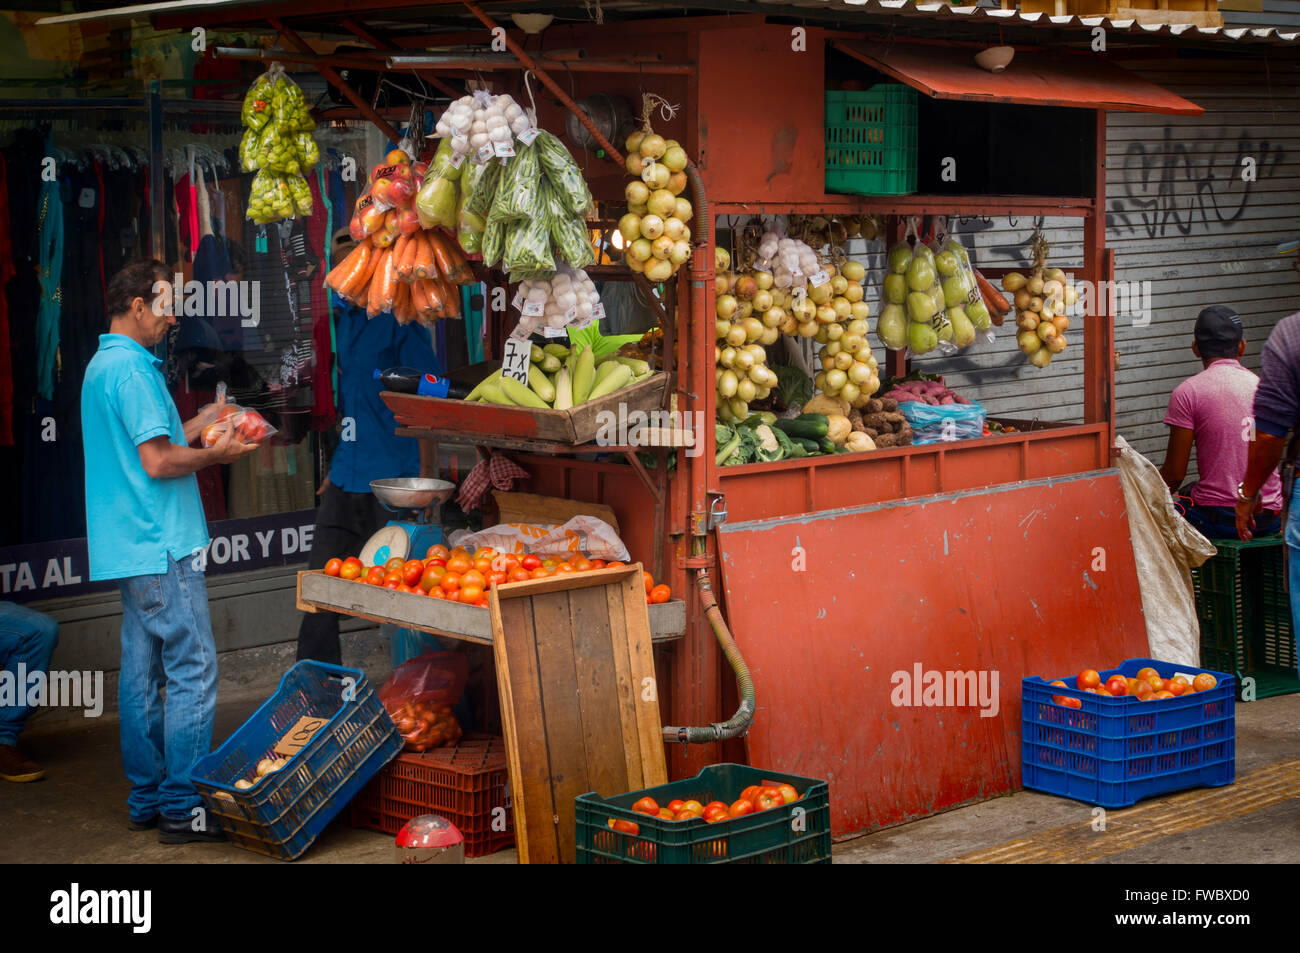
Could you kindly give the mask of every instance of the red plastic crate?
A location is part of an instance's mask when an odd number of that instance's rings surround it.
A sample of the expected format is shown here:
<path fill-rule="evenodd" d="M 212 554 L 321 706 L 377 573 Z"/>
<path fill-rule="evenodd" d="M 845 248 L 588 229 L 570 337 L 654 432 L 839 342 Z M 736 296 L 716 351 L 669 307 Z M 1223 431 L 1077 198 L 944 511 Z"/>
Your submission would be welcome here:
<path fill-rule="evenodd" d="M 509 795 L 506 753 L 502 737 L 470 734 L 458 746 L 436 749 L 421 753 L 404 752 L 387 765 L 352 802 L 349 818 L 351 826 L 395 835 L 412 817 L 433 813 L 446 817 L 464 834 L 467 857 L 483 856 L 514 845 L 512 805 Z M 501 808 L 506 830 L 493 830 L 494 811 Z"/>

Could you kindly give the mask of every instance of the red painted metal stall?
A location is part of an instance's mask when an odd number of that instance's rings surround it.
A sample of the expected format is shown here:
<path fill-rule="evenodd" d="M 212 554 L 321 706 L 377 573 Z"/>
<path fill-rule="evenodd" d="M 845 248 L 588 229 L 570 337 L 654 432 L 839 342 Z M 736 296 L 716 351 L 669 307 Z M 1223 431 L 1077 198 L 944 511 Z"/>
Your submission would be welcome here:
<path fill-rule="evenodd" d="M 676 779 L 728 759 L 831 781 L 833 833 L 849 836 L 1011 790 L 1019 785 L 1019 688 L 1021 677 L 1145 654 L 1146 639 L 1120 481 L 1112 467 L 1114 367 L 1113 324 L 1104 301 L 1083 329 L 1085 391 L 1082 421 L 1041 424 L 1007 436 L 724 468 L 716 466 L 711 426 L 700 455 L 677 451 L 675 476 L 653 475 L 613 457 L 593 462 L 539 442 L 498 440 L 466 423 L 462 437 L 511 449 L 533 477 L 530 491 L 612 506 L 625 538 L 688 603 L 686 635 L 657 653 L 665 725 L 721 724 L 737 706 L 737 684 L 706 618 L 710 589 L 722 591 L 725 615 L 755 679 L 758 712 L 744 739 L 669 746 L 669 772 Z M 1067 216 L 1082 221 L 1085 247 L 1080 279 L 1097 282 L 1114 274 L 1104 231 L 1106 108 L 1196 114 L 1199 107 L 1093 57 L 1026 52 L 1031 74 L 995 76 L 970 65 L 972 49 L 934 39 L 922 44 L 804 24 L 802 44 L 792 43 L 792 26 L 744 14 L 550 27 L 547 49 L 582 49 L 587 66 L 558 63 L 508 29 L 509 48 L 553 95 L 537 98 L 539 125 L 559 130 L 573 101 L 595 92 L 620 93 L 635 102 L 651 90 L 682 108 L 670 119 L 656 118 L 656 131 L 683 142 L 696 172 L 694 255 L 668 286 L 665 359 L 677 408 L 714 420 L 714 231 L 725 216 L 807 214 Z M 1079 196 L 919 195 L 865 198 L 825 192 L 825 60 L 832 49 L 936 98 L 1061 106 L 1091 110 L 1092 175 Z M 997 673 L 997 701 L 957 709 L 896 703 L 895 674 L 916 672 L 928 670 Z M 626 178 L 616 142 L 599 162 L 583 154 L 594 197 L 617 208 Z M 349 30 L 389 56 L 421 50 L 421 40 L 389 43 L 352 23 Z M 410 66 L 421 77 L 465 79 L 473 62 Z M 485 43 L 497 22 L 473 3 L 462 3 L 481 25 L 456 39 Z M 498 89 L 522 94 L 519 72 L 492 73 Z M 904 355 L 890 352 L 888 369 L 903 371 Z M 761 80 L 763 108 L 750 108 Z M 546 73 L 565 70 L 562 87 Z"/>

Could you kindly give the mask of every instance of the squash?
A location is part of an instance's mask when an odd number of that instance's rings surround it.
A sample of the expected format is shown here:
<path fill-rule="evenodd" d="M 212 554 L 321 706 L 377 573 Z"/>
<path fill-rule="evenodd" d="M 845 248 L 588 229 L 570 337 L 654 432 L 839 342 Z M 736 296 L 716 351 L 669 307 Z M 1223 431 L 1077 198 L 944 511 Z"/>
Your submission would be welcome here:
<path fill-rule="evenodd" d="M 858 431 L 854 431 L 849 436 L 845 444 L 846 448 L 852 452 L 861 452 L 870 451 L 876 449 L 875 442 L 865 433 Z"/>
<path fill-rule="evenodd" d="M 802 414 L 822 414 L 828 416 L 834 415 L 847 416 L 851 408 L 849 402 L 837 397 L 832 397 L 825 394 L 818 394 L 802 406 Z"/>
<path fill-rule="evenodd" d="M 852 431 L 852 427 L 849 419 L 845 414 L 835 413 L 827 415 L 828 429 L 826 436 L 837 446 L 844 446 Z"/>

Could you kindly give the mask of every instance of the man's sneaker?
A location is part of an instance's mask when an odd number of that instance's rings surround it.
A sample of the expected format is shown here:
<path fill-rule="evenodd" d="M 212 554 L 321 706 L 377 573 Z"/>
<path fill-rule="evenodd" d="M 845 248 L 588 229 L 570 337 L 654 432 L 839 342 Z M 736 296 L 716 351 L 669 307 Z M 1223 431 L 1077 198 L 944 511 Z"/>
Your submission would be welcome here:
<path fill-rule="evenodd" d="M 204 830 L 194 830 L 194 818 L 174 819 L 161 814 L 158 819 L 159 842 L 165 844 L 182 844 L 194 842 L 217 842 L 226 840 L 225 834 L 219 827 L 211 826 Z"/>
<path fill-rule="evenodd" d="M 32 782 L 42 779 L 45 775 L 45 771 L 37 764 L 23 756 L 15 746 L 9 745 L 0 745 L 0 778 L 12 782 Z"/>

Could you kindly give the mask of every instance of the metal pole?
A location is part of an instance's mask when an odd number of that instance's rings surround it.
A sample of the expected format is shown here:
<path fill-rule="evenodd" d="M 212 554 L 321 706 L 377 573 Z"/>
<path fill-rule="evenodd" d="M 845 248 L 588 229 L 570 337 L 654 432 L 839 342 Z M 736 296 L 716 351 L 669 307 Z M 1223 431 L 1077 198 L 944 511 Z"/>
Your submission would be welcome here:
<path fill-rule="evenodd" d="M 165 201 L 163 140 L 162 132 L 163 112 L 160 80 L 156 79 L 149 80 L 146 99 L 149 127 L 150 252 L 153 258 L 164 261 L 165 249 L 164 207 Z"/>
<path fill-rule="evenodd" d="M 596 128 L 590 118 L 563 90 L 503 29 L 502 34 L 507 47 L 561 102 L 567 109 L 575 115 L 605 152 L 606 159 L 625 169 L 626 160 L 622 153 L 613 146 Z M 471 0 L 464 0 L 465 7 L 472 13 L 492 32 L 499 26 Z"/>

